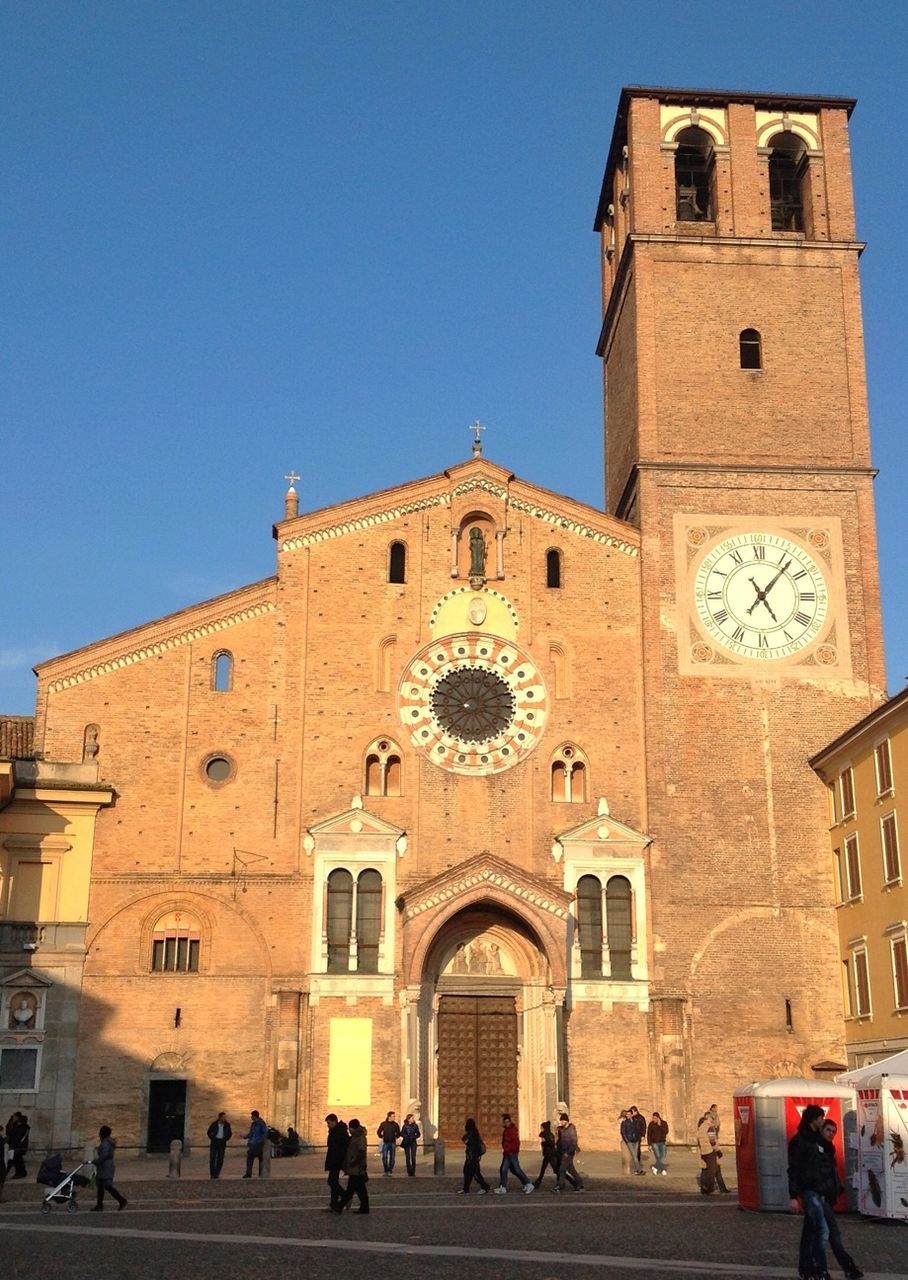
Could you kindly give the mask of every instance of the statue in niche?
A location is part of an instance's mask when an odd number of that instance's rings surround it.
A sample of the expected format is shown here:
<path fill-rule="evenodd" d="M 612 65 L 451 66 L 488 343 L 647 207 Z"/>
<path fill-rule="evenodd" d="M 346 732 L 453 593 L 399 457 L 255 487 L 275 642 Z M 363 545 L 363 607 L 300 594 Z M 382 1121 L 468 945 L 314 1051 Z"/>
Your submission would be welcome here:
<path fill-rule="evenodd" d="M 31 1030 L 36 1026 L 37 1002 L 35 997 L 26 993 L 14 997 L 15 1004 L 11 1001 L 9 1021 L 9 1028 L 15 1030 Z"/>
<path fill-rule="evenodd" d="M 99 731 L 98 726 L 90 724 L 85 727 L 83 742 L 83 762 L 92 762 L 97 759 L 99 752 Z"/>
<path fill-rule="evenodd" d="M 468 974 L 468 968 L 465 944 L 461 942 L 457 944 L 452 964 L 452 973 L 457 974 Z"/>
<path fill-rule="evenodd" d="M 470 577 L 485 577 L 486 547 L 485 541 L 482 531 L 477 527 L 472 527 L 469 536 L 470 560 Z"/>

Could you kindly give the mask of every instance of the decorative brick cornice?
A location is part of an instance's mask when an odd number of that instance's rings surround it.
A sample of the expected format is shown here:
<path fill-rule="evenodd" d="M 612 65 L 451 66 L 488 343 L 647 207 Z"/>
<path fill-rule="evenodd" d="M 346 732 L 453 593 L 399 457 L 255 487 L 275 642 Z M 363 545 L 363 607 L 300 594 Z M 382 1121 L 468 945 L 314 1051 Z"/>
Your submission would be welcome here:
<path fill-rule="evenodd" d="M 625 554 L 636 558 L 639 554 L 639 549 L 626 541 L 603 531 L 523 499 L 511 496 L 510 506 L 514 509 L 533 516 L 549 524 L 566 530 L 578 536 L 590 539 L 600 544 L 613 547 Z"/>
<path fill-rule="evenodd" d="M 487 867 L 449 881 L 404 908 L 404 918 L 409 920 L 443 903 L 466 894 L 471 890 L 486 883 L 501 889 L 507 893 L 524 901 L 563 920 L 568 918 L 567 908 L 533 887 L 519 883 L 502 872 Z"/>
<path fill-rule="evenodd" d="M 49 692 L 55 692 L 69 688 L 151 657 L 157 656 L 206 636 L 214 634 L 232 626 L 274 611 L 275 603 L 266 601 L 222 616 L 174 634 L 164 639 L 125 651 L 109 659 L 52 681 L 48 686 Z"/>
<path fill-rule="evenodd" d="M 488 493 L 503 500 L 507 500 L 507 490 L 482 477 L 474 477 L 454 487 L 451 492 L 451 496 L 454 497 L 465 494 L 474 490 L 480 490 Z"/>
<path fill-rule="evenodd" d="M 281 545 L 281 551 L 295 550 L 328 540 L 374 527 L 423 510 L 450 505 L 450 495 L 448 492 L 366 515 L 311 531 L 285 540 Z"/>

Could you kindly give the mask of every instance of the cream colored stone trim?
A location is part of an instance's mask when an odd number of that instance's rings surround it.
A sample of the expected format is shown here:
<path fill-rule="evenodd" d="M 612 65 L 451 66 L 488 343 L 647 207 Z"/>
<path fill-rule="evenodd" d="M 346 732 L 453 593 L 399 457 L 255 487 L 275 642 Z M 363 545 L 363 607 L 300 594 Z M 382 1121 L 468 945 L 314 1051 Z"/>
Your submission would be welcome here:
<path fill-rule="evenodd" d="M 504 500 L 508 497 L 507 491 L 503 488 L 482 477 L 465 481 L 455 487 L 451 493 L 452 498 L 478 489 Z"/>
<path fill-rule="evenodd" d="M 450 883 L 408 908 L 404 917 L 409 920 L 440 904 L 462 895 L 471 889 L 485 882 L 493 884 L 511 894 L 564 920 L 568 918 L 567 909 L 532 890 L 521 887 L 505 876 L 497 872 L 486 869 L 472 875 Z"/>
<path fill-rule="evenodd" d="M 789 131 L 802 139 L 810 151 L 820 151 L 821 145 L 819 119 L 815 113 L 785 113 L 780 115 L 777 111 L 759 111 L 755 111 L 756 139 L 757 147 L 765 147 L 776 133 Z"/>
<path fill-rule="evenodd" d="M 728 142 L 727 114 L 725 108 L 681 106 L 663 102 L 660 106 L 660 124 L 663 143 L 674 143 L 679 132 L 688 127 L 699 128 L 711 136 L 715 144 L 724 147 Z"/>
<path fill-rule="evenodd" d="M 403 516 L 432 508 L 450 506 L 451 497 L 447 492 L 436 496 L 375 513 L 356 519 L 329 526 L 303 535 L 285 540 L 281 545 L 281 551 L 294 550 L 313 545 L 320 542 L 377 526 L 397 519 Z"/>
<path fill-rule="evenodd" d="M 511 507 L 531 515 L 549 524 L 566 530 L 578 536 L 589 538 L 598 543 L 613 547 L 630 556 L 635 557 L 639 556 L 639 549 L 614 536 L 595 529 L 590 526 L 568 518 L 524 500 L 512 497 L 510 501 Z"/>
<path fill-rule="evenodd" d="M 273 602 L 265 602 L 175 634 L 159 642 L 125 652 L 105 662 L 89 667 L 65 677 L 51 682 L 48 687 L 48 692 L 55 692 L 69 688 L 151 657 L 159 655 L 203 637 L 214 634 L 227 628 L 274 611 L 276 607 Z"/>

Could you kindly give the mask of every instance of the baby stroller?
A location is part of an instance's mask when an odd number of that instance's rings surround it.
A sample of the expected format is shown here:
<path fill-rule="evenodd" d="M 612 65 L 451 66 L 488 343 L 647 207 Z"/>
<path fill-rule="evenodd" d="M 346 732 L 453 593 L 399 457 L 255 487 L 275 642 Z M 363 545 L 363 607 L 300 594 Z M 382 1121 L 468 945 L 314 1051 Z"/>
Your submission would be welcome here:
<path fill-rule="evenodd" d="M 36 1176 L 36 1182 L 49 1188 L 41 1203 L 41 1211 L 49 1214 L 53 1203 L 65 1204 L 68 1212 L 75 1213 L 78 1208 L 76 1194 L 77 1188 L 89 1187 L 94 1170 L 94 1164 L 90 1162 L 82 1162 L 71 1173 L 63 1174 L 62 1157 L 58 1154 L 46 1156 Z"/>

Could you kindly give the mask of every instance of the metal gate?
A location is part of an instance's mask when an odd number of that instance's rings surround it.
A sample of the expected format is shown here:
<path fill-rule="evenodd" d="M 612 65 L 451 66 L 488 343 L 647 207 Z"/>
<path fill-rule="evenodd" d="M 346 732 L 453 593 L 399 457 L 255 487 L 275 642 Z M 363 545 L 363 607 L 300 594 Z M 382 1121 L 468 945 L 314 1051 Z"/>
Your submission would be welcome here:
<path fill-rule="evenodd" d="M 501 1126 L 501 1114 L 508 1111 L 517 1123 L 517 1018 L 514 998 L 497 996 L 441 996 L 437 1019 L 439 1116 L 439 1135 L 456 1150 L 462 1137 L 464 1118 L 472 1115 L 491 1152 L 497 1147 Z"/>

